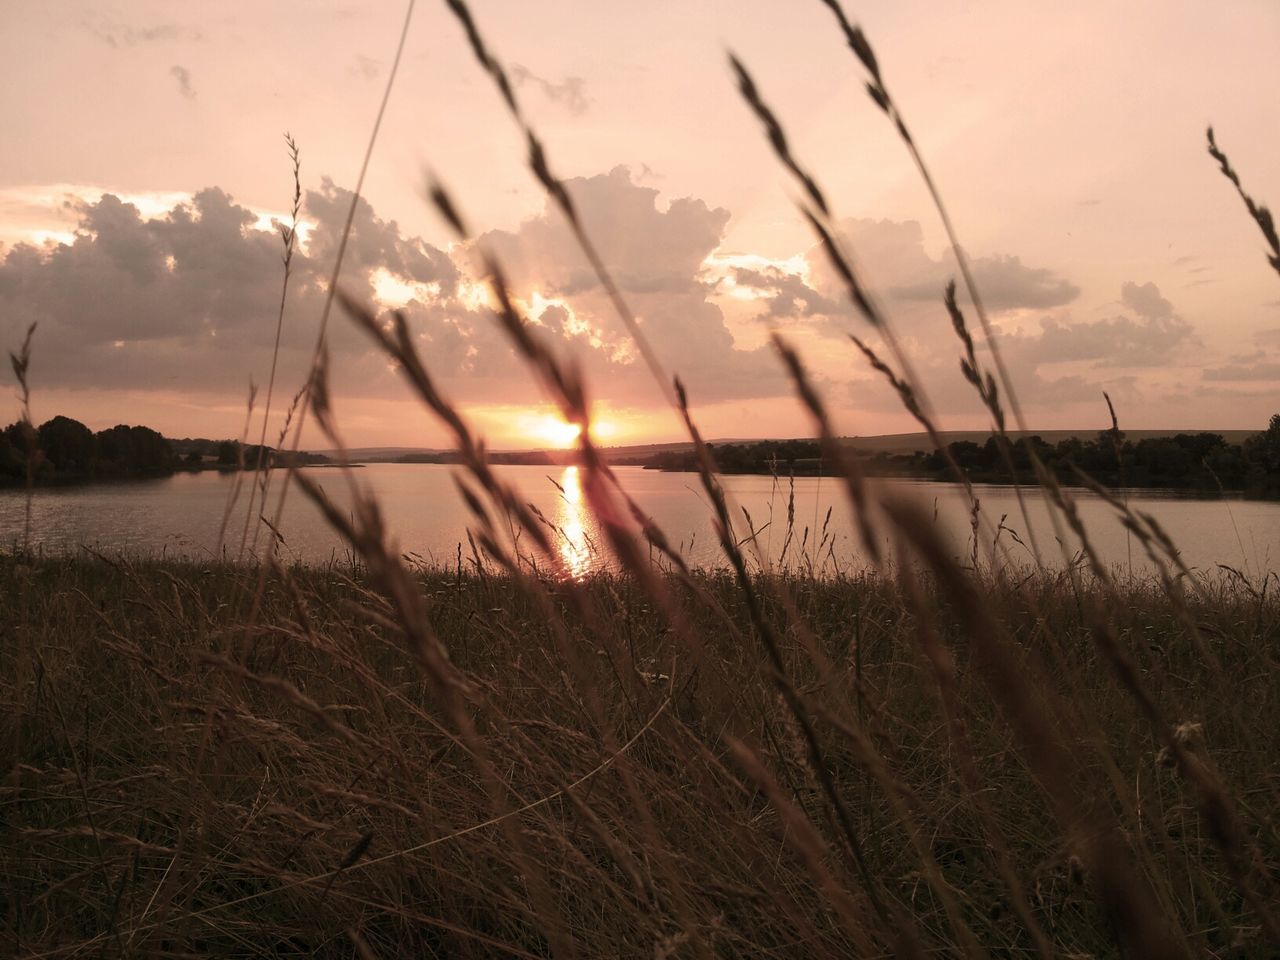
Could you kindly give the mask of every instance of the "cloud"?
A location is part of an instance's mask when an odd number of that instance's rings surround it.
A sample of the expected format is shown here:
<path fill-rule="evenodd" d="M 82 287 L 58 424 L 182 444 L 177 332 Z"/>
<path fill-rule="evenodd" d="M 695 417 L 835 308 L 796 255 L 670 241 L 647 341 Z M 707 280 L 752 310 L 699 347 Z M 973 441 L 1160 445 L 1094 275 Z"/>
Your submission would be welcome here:
<path fill-rule="evenodd" d="M 681 374 L 694 398 L 703 402 L 783 394 L 787 388 L 770 348 L 738 349 L 719 306 L 713 302 L 714 286 L 703 277 L 703 262 L 720 246 L 730 213 L 693 198 L 676 198 L 660 210 L 657 190 L 635 183 L 627 167 L 617 167 L 607 174 L 572 179 L 566 184 L 587 232 L 668 372 Z M 503 262 L 517 296 L 527 300 L 556 301 L 573 313 L 579 333 L 564 342 L 587 368 L 588 382 L 601 384 L 615 402 L 652 403 L 658 391 L 644 365 L 638 361 L 611 304 L 559 212 L 548 208 L 513 231 L 490 231 L 478 240 Z M 566 315 L 555 310 L 547 329 L 569 329 Z"/>
<path fill-rule="evenodd" d="M 106 390 L 207 392 L 240 399 L 251 377 L 262 384 L 269 368 L 281 282 L 279 234 L 258 228 L 261 217 L 218 188 L 209 188 L 150 217 L 113 193 L 76 203 L 77 225 L 71 242 L 45 248 L 19 243 L 0 258 L 0 337 L 17 343 L 28 322 L 39 320 L 33 375 L 37 387 Z M 739 349 L 701 274 L 702 262 L 721 240 L 729 214 L 692 199 L 676 199 L 659 210 L 656 191 L 634 184 L 624 168 L 609 174 L 572 180 L 568 186 L 593 237 L 666 369 L 683 377 L 696 404 L 787 393 L 780 368 L 770 349 Z M 463 402 L 541 403 L 545 399 L 486 305 L 466 247 L 447 252 L 406 233 L 362 200 L 356 206 L 341 281 L 345 290 L 384 314 L 390 302 L 402 307 L 426 362 L 450 397 Z M 546 210 L 509 232 L 493 232 L 482 239 L 509 265 L 514 294 L 551 350 L 582 367 L 595 397 L 614 406 L 654 406 L 661 396 L 557 212 Z M 352 195 L 327 179 L 305 195 L 308 241 L 295 255 L 281 348 L 279 381 L 292 391 L 305 379 L 328 278 Z M 399 377 L 363 334 L 337 314 L 328 328 L 336 393 L 366 397 L 404 396 Z"/>
<path fill-rule="evenodd" d="M 1121 288 L 1121 302 L 1140 317 L 1151 320 L 1164 320 L 1173 316 L 1173 305 L 1160 294 L 1158 287 L 1152 281 L 1140 285 L 1131 281 L 1125 281 Z"/>
<path fill-rule="evenodd" d="M 908 333 L 936 320 L 947 283 L 959 274 L 949 251 L 935 259 L 925 250 L 923 229 L 917 221 L 849 219 L 841 223 L 844 246 L 865 285 L 882 302 L 898 329 Z M 842 286 L 830 266 L 825 251 L 815 245 L 806 254 L 807 270 L 742 272 L 734 281 L 754 289 L 769 305 L 764 315 L 771 319 L 802 318 L 821 315 L 840 330 L 848 329 L 854 314 Z M 1028 266 L 1017 255 L 996 254 L 971 258 L 971 267 L 988 311 L 994 314 L 1017 310 L 1048 309 L 1067 305 L 1079 297 L 1080 288 L 1047 268 Z"/>
<path fill-rule="evenodd" d="M 251 376 L 263 381 L 270 360 L 280 289 L 280 237 L 270 230 L 254 229 L 259 216 L 217 188 L 208 188 L 159 215 L 144 218 L 135 206 L 110 193 L 93 202 L 78 202 L 78 227 L 72 242 L 45 249 L 17 243 L 0 262 L 0 332 L 10 344 L 31 321 L 39 321 L 33 375 L 41 386 L 144 390 L 180 388 L 241 393 Z M 328 184 L 310 194 L 311 248 L 297 253 L 282 342 L 281 375 L 296 384 L 304 377 L 323 296 L 330 255 L 343 224 L 349 193 Z M 458 272 L 445 254 L 418 241 L 387 242 L 391 227 L 361 206 L 352 238 L 353 262 L 344 282 L 359 296 L 373 290 L 372 259 L 402 274 L 406 282 L 434 283 L 439 291 L 453 290 Z M 367 376 L 370 391 L 386 390 L 387 374 L 348 324 L 334 323 L 333 344 L 343 363 L 334 363 L 352 380 Z"/>
<path fill-rule="evenodd" d="M 1121 303 L 1137 316 L 1118 316 L 1095 321 L 1069 322 L 1053 317 L 1042 317 L 1038 335 L 1005 336 L 1006 349 L 1021 361 L 1033 365 L 1077 361 L 1091 361 L 1095 367 L 1153 367 L 1167 364 L 1180 349 L 1197 341 L 1191 324 L 1174 312 L 1171 303 L 1162 296 L 1154 283 L 1138 284 L 1126 281 L 1121 287 Z"/>
<path fill-rule="evenodd" d="M 588 110 L 591 102 L 585 91 L 585 82 L 581 77 L 568 76 L 558 81 L 552 81 L 537 75 L 527 68 L 519 64 L 513 64 L 510 70 L 511 76 L 518 88 L 529 83 L 536 86 L 547 99 L 563 106 L 574 116 L 580 116 Z"/>
<path fill-rule="evenodd" d="M 196 42 L 204 39 L 204 34 L 198 28 L 171 23 L 162 23 L 147 27 L 138 27 L 105 19 L 101 19 L 95 22 L 85 24 L 86 28 L 102 41 L 113 48 L 132 47 L 142 44 L 160 42 Z"/>
<path fill-rule="evenodd" d="M 1259 361 L 1252 364 L 1229 364 L 1224 366 L 1212 367 L 1204 372 L 1204 379 L 1209 380 L 1224 381 L 1270 380 L 1280 384 L 1280 361 Z"/>
<path fill-rule="evenodd" d="M 940 303 L 946 283 L 959 275 L 949 250 L 934 258 L 925 251 L 923 231 L 920 222 L 861 219 L 847 219 L 841 225 L 848 249 L 872 289 L 891 300 Z M 1042 309 L 1066 305 L 1079 297 L 1079 288 L 1047 268 L 1026 266 L 1018 256 L 1006 254 L 970 257 L 971 267 L 986 307 L 993 312 L 1024 309 Z"/>
<path fill-rule="evenodd" d="M 1159 379 L 1159 368 L 1175 364 L 1197 340 L 1192 326 L 1176 313 L 1154 284 L 1123 283 L 1120 291 L 1125 313 L 1094 321 L 1072 321 L 1062 313 L 1041 315 L 1034 331 L 1017 330 L 1000 334 L 999 345 L 1023 407 L 1059 412 L 1065 405 L 1098 403 L 1104 390 L 1114 397 L 1138 398 Z M 918 338 L 912 346 L 913 362 L 934 408 L 950 416 L 977 413 L 973 389 L 958 374 L 958 349 L 949 331 L 939 328 L 937 338 Z M 976 334 L 981 362 L 990 370 L 994 369 L 981 336 Z M 891 409 L 891 398 L 884 396 L 880 402 Z"/>
<path fill-rule="evenodd" d="M 888 220 L 846 219 L 840 225 L 847 249 L 871 288 L 889 301 L 920 301 L 940 303 L 947 282 L 959 274 L 950 251 L 943 251 L 939 257 L 931 257 L 924 247 L 924 231 L 917 220 Z M 1010 253 L 970 257 L 970 264 L 988 310 L 995 312 L 1064 306 L 1080 295 L 1079 287 L 1046 268 L 1032 268 Z M 817 277 L 829 276 L 824 253 L 816 248 L 809 255 Z"/>
<path fill-rule="evenodd" d="M 734 267 L 730 275 L 735 285 L 755 292 L 766 305 L 761 317 L 773 319 L 802 318 L 839 315 L 845 311 L 845 306 L 811 288 L 799 274 L 788 272 L 776 266 L 766 265 L 760 268 Z"/>
<path fill-rule="evenodd" d="M 30 321 L 39 320 L 33 378 L 38 388 L 203 393 L 240 400 L 251 377 L 262 383 L 269 367 L 280 291 L 280 237 L 253 211 L 216 187 L 168 202 L 139 205 L 109 192 L 74 201 L 75 233 L 58 245 L 15 244 L 0 256 L 0 337 L 16 344 Z M 679 374 L 696 406 L 787 397 L 792 389 L 752 318 L 784 324 L 828 392 L 863 411 L 897 411 L 897 399 L 866 369 L 842 334 L 855 325 L 837 287 L 818 275 L 812 250 L 778 260 L 721 250 L 731 215 L 696 198 L 665 198 L 621 166 L 608 173 L 572 179 L 566 185 L 592 240 L 668 375 Z M 413 236 L 361 199 L 355 207 L 341 282 L 344 289 L 382 314 L 401 306 L 425 361 L 447 395 L 462 403 L 540 404 L 546 399 L 492 316 L 476 264 L 477 246 L 492 252 L 505 267 L 514 298 L 548 348 L 581 369 L 594 398 L 613 408 L 653 409 L 662 396 L 560 212 L 549 206 L 511 230 L 496 230 L 446 251 Z M 1118 315 L 1075 322 L 1062 307 L 1045 308 L 1019 331 L 1003 336 L 1004 353 L 1025 404 L 1041 408 L 1095 402 L 1103 389 L 1130 395 L 1158 379 L 1148 370 L 1175 361 L 1195 339 L 1192 329 L 1153 283 L 1123 283 Z M 958 348 L 939 302 L 912 299 L 901 291 L 946 275 L 946 264 L 924 252 L 919 224 L 866 221 L 854 233 L 869 280 L 888 274 L 886 298 L 936 408 L 952 415 L 979 417 L 976 398 L 958 374 Z M 351 193 L 327 179 L 305 193 L 306 241 L 295 257 L 282 341 L 279 382 L 291 393 L 305 378 L 330 271 L 351 203 Z M 338 314 L 328 326 L 335 394 L 368 398 L 404 397 L 399 376 L 364 336 Z M 1007 254 L 975 258 L 1002 293 L 993 301 L 1027 310 L 1076 295 L 1061 277 Z M 1261 379 L 1269 354 L 1232 358 L 1204 380 Z"/>
<path fill-rule="evenodd" d="M 192 85 L 190 73 L 186 68 L 180 65 L 174 65 L 169 69 L 169 74 L 175 78 L 178 84 L 179 91 L 183 97 L 193 101 L 196 97 L 196 93 Z"/>
<path fill-rule="evenodd" d="M 1062 306 L 1071 302 L 1079 296 L 1080 290 L 1076 285 L 1055 275 L 1049 269 L 1026 267 L 1018 256 L 998 255 L 973 259 L 970 266 L 985 306 L 992 312 L 1025 309 L 1041 309 Z M 895 298 L 941 302 L 944 286 L 956 274 L 945 263 L 930 264 L 929 279 L 894 287 L 889 291 Z"/>
<path fill-rule="evenodd" d="M 1013 253 L 990 253 L 970 257 L 970 263 L 985 304 L 1002 330 L 1001 343 L 1021 398 L 1027 406 L 1053 408 L 1070 403 L 1094 402 L 1105 388 L 1118 394 L 1138 392 L 1141 379 L 1122 370 L 1128 367 L 1153 367 L 1167 362 L 1195 338 L 1190 324 L 1176 315 L 1154 284 L 1127 283 L 1121 287 L 1122 315 L 1093 322 L 1072 322 L 1066 309 L 1080 297 L 1080 287 L 1047 267 L 1029 264 Z M 926 250 L 922 226 L 916 221 L 853 219 L 841 223 L 843 240 L 865 286 L 880 303 L 904 343 L 937 410 L 977 412 L 973 391 L 958 374 L 959 347 L 942 305 L 946 284 L 959 273 L 948 250 L 935 257 Z M 820 248 L 813 247 L 801 259 L 769 263 L 757 257 L 725 255 L 716 258 L 728 304 L 745 287 L 759 319 L 828 335 L 856 332 L 876 338 L 847 303 L 846 296 Z M 850 386 L 852 403 L 892 410 L 897 400 L 871 383 L 861 379 Z M 1038 315 L 1030 333 L 1008 328 L 1032 311 Z M 1075 361 L 1093 369 L 1047 372 L 1053 364 Z M 844 346 L 827 339 L 827 356 L 840 356 Z M 976 324 L 961 287 L 960 302 L 976 331 Z"/>
<path fill-rule="evenodd" d="M 404 236 L 396 220 L 379 220 L 368 201 L 361 197 L 356 208 L 344 261 L 362 277 L 380 268 L 414 283 L 442 283 L 442 294 L 448 298 L 455 292 L 459 274 L 449 255 L 418 238 Z M 336 256 L 342 225 L 347 215 L 351 199 L 351 192 L 338 187 L 326 176 L 319 190 L 307 190 L 305 197 L 306 212 L 321 226 L 309 239 L 308 255 L 323 262 L 332 262 Z"/>

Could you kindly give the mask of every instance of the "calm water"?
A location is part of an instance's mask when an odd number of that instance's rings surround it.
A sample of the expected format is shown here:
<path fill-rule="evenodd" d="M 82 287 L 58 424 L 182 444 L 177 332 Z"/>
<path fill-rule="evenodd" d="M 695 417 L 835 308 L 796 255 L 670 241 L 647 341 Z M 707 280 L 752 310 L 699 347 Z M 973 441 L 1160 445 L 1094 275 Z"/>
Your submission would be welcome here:
<path fill-rule="evenodd" d="M 36 491 L 32 506 L 32 542 L 52 552 L 76 551 L 82 544 L 100 550 L 197 557 L 214 555 L 233 477 L 208 472 L 144 482 Z M 1155 516 L 1178 544 L 1189 567 L 1208 570 L 1224 562 L 1256 576 L 1280 568 L 1280 503 L 1217 498 L 1198 499 L 1137 490 L 1128 492 L 1131 505 Z M 466 555 L 468 515 L 455 490 L 453 467 L 437 465 L 374 464 L 353 472 L 359 481 L 375 491 L 401 550 L 429 561 L 453 564 L 460 544 Z M 618 468 L 622 484 L 694 564 L 713 565 L 721 562 L 707 507 L 694 475 Z M 594 523 L 584 508 L 576 468 L 509 466 L 496 469 L 563 531 L 558 546 L 568 568 L 579 574 L 605 562 L 592 545 L 599 542 Z M 843 492 L 830 479 L 798 478 L 795 482 L 795 535 L 786 547 L 788 565 L 816 554 L 827 571 L 856 567 L 862 562 Z M 740 537 L 747 533 L 742 507 L 751 514 L 762 554 L 778 559 L 786 541 L 788 486 L 763 476 L 734 476 L 723 480 L 733 502 Z M 890 491 L 916 499 L 948 536 L 956 555 L 968 557 L 972 548 L 968 509 L 962 491 L 951 484 L 888 480 L 879 482 Z M 312 563 L 346 555 L 346 548 L 297 488 L 291 490 L 281 527 L 287 556 Z M 1078 490 L 1081 514 L 1105 560 L 1122 567 L 1145 568 L 1140 547 L 1127 542 L 1125 532 L 1105 503 Z M 987 528 L 981 539 L 985 551 L 1001 518 L 1024 543 L 1031 543 L 1011 487 L 985 486 L 977 488 Z M 0 541 L 9 544 L 22 539 L 26 493 L 0 490 Z M 1062 557 L 1047 511 L 1035 490 L 1028 494 L 1033 530 L 1046 556 Z M 308 471 L 338 503 L 348 502 L 342 473 L 331 468 Z M 243 502 L 227 524 L 227 553 L 236 555 L 245 514 Z M 1030 557 L 1009 532 L 999 538 L 1015 561 Z M 829 507 L 832 511 L 825 542 L 821 532 Z"/>

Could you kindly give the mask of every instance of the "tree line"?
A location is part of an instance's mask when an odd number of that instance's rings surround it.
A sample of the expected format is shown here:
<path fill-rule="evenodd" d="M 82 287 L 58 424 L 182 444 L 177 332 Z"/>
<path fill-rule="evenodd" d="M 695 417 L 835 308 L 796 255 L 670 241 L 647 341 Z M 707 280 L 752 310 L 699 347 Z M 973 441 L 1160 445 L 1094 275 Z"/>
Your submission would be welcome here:
<path fill-rule="evenodd" d="M 1272 417 L 1268 428 L 1238 444 L 1230 443 L 1220 434 L 1205 432 L 1130 440 L 1118 429 L 1103 430 L 1094 438 L 1069 438 L 1052 444 L 1035 435 L 1010 442 L 994 435 L 981 444 L 971 441 L 956 441 L 946 445 L 949 456 L 976 483 L 1036 483 L 1032 453 L 1061 483 L 1079 483 L 1077 470 L 1108 486 L 1158 487 L 1197 490 L 1223 489 L 1280 496 L 1280 413 Z M 754 443 L 709 445 L 718 470 L 727 474 L 814 474 L 823 470 L 820 444 L 813 440 L 785 440 Z M 869 475 L 900 476 L 941 480 L 954 479 L 947 456 L 937 450 L 898 454 L 860 450 L 852 443 L 849 450 Z M 638 461 L 638 465 L 665 471 L 694 471 L 699 467 L 693 451 L 664 451 Z"/>
<path fill-rule="evenodd" d="M 12 486 L 32 481 L 42 485 L 95 480 L 136 479 L 167 476 L 181 470 L 256 468 L 260 457 L 268 466 L 279 466 L 291 461 L 306 464 L 329 462 L 325 456 L 301 453 L 294 455 L 267 447 L 230 440 L 183 439 L 173 440 L 146 426 L 121 424 L 95 432 L 78 420 L 58 415 L 34 428 L 19 420 L 0 430 L 0 484 Z"/>

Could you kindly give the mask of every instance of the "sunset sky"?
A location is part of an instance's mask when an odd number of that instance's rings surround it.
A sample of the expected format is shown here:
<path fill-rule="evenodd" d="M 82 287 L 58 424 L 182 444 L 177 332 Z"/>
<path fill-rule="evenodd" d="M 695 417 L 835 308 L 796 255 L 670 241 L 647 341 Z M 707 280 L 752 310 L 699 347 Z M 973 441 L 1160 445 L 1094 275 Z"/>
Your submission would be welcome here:
<path fill-rule="evenodd" d="M 9 350 L 37 320 L 31 376 L 36 420 L 62 412 L 99 429 L 119 422 L 148 424 L 173 437 L 239 435 L 249 386 L 267 379 L 282 269 L 273 223 L 291 203 L 291 171 L 281 135 L 289 130 L 301 145 L 305 236 L 285 319 L 280 394 L 291 395 L 303 381 L 332 259 L 405 12 L 401 3 L 8 3 L 0 36 L 0 109 L 7 147 L 0 155 L 0 334 Z M 1280 407 L 1280 280 L 1267 264 L 1259 232 L 1203 148 L 1210 122 L 1251 193 L 1280 205 L 1280 103 L 1272 83 L 1280 40 L 1280 4 L 1259 2 L 875 2 L 845 4 L 865 29 L 952 212 L 998 329 L 1031 426 L 1044 429 L 1106 426 L 1105 389 L 1130 428 L 1260 429 Z M 987 425 L 958 370 L 958 348 L 940 298 L 956 267 L 909 157 L 863 89 L 863 74 L 819 0 L 622 2 L 473 0 L 472 8 L 630 303 L 666 366 L 684 379 L 705 434 L 714 437 L 796 436 L 810 433 L 766 337 L 775 328 L 793 341 L 819 377 L 843 434 L 870 435 L 916 429 L 844 336 L 869 331 L 841 297 L 793 204 L 795 192 L 734 88 L 725 53 L 732 48 L 747 64 L 830 199 L 868 284 L 899 327 L 946 428 Z M 604 443 L 676 440 L 679 432 L 561 220 L 526 169 L 522 141 L 442 1 L 419 0 L 358 215 L 342 285 L 383 308 L 406 307 L 427 364 L 495 447 L 541 446 L 557 435 L 546 401 L 491 319 L 472 259 L 423 200 L 424 171 L 434 171 L 511 274 L 519 300 L 557 350 L 584 364 Z M 366 339 L 335 313 L 332 329 L 334 392 L 348 442 L 360 446 L 437 446 L 445 438 Z M 4 421 L 18 415 L 7 366 Z"/>

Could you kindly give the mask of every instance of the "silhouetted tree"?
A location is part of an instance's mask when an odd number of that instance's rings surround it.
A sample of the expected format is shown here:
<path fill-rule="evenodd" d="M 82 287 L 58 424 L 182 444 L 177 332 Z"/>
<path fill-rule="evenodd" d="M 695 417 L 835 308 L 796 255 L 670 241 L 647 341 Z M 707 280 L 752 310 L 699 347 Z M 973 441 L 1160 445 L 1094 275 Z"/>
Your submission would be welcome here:
<path fill-rule="evenodd" d="M 51 463 L 58 474 L 65 476 L 89 476 L 93 472 L 96 451 L 93 433 L 83 423 L 64 416 L 56 416 L 40 426 L 37 431 L 39 448 Z"/>
<path fill-rule="evenodd" d="M 1245 450 L 1251 461 L 1267 475 L 1280 475 L 1280 414 L 1276 414 L 1271 417 L 1267 430 L 1246 441 Z"/>
<path fill-rule="evenodd" d="M 169 443 L 159 432 L 144 426 L 134 426 L 129 428 L 133 449 L 132 471 L 147 474 L 157 474 L 170 471 L 173 466 L 174 456 Z"/>

